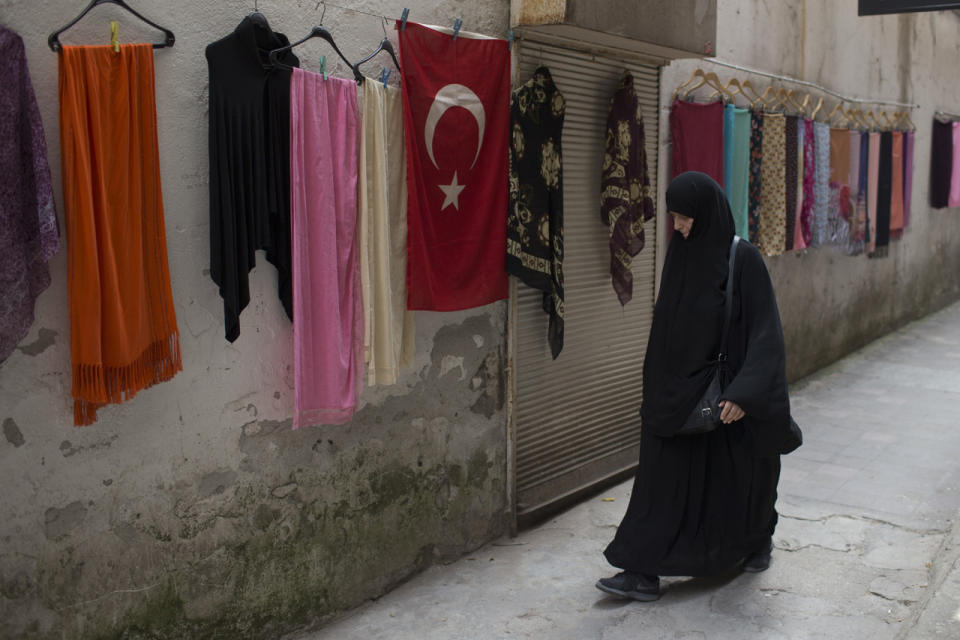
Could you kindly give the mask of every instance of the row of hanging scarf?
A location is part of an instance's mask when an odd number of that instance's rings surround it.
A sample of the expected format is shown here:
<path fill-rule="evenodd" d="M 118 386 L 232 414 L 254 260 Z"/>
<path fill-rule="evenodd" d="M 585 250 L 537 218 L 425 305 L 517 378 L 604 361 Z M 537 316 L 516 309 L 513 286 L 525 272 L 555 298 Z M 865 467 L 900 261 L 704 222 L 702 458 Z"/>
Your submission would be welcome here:
<path fill-rule="evenodd" d="M 670 123 L 673 144 L 672 175 L 691 170 L 706 172 L 725 188 L 734 215 L 738 235 L 753 242 L 766 256 L 816 246 L 837 245 L 850 254 L 885 255 L 890 239 L 898 237 L 909 223 L 913 175 L 914 131 L 866 131 L 832 127 L 805 117 L 740 108 L 723 102 L 699 103 L 677 100 L 672 105 Z"/>
<path fill-rule="evenodd" d="M 931 165 L 930 204 L 932 208 L 960 207 L 960 122 L 934 118 L 933 125 L 931 147 Z"/>
<path fill-rule="evenodd" d="M 543 292 L 542 308 L 548 315 L 547 342 L 555 360 L 563 348 L 564 333 L 563 222 L 563 165 L 561 144 L 566 102 L 547 68 L 541 65 L 527 81 L 512 92 L 511 115 L 509 206 L 507 220 L 507 272 L 529 286 Z M 654 204 L 645 151 L 645 133 L 641 106 L 632 75 L 625 70 L 610 101 L 606 130 L 599 199 L 600 222 L 608 229 L 611 283 L 622 306 L 632 299 L 633 287 L 632 260 L 645 246 L 644 223 L 654 217 Z"/>
<path fill-rule="evenodd" d="M 364 379 L 368 385 L 396 384 L 402 369 L 412 366 L 415 310 L 449 311 L 482 305 L 508 297 L 505 263 L 509 109 L 509 53 L 507 41 L 461 33 L 458 38 L 412 22 L 398 23 L 400 52 L 404 64 L 402 90 L 371 78 L 343 79 L 301 69 L 285 35 L 271 31 L 265 20 L 247 16 L 231 34 L 207 46 L 210 79 L 210 211 L 211 275 L 223 298 L 227 340 L 239 338 L 239 315 L 249 301 L 248 273 L 260 248 L 277 268 L 279 297 L 293 324 L 295 387 L 294 427 L 345 422 L 354 415 Z"/>

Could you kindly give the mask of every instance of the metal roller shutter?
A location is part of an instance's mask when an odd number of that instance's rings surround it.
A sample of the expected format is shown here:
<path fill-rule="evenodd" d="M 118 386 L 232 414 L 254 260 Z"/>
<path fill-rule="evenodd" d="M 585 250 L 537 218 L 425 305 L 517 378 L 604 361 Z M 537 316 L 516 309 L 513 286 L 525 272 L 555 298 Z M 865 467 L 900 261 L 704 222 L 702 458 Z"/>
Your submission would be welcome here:
<path fill-rule="evenodd" d="M 515 436 L 515 494 L 517 516 L 520 520 L 636 465 L 640 438 L 638 410 L 642 384 L 642 367 L 655 296 L 655 219 L 646 224 L 646 248 L 634 259 L 634 299 L 622 308 L 610 283 L 608 231 L 599 218 L 600 176 L 609 103 L 625 67 L 632 72 L 643 109 L 650 178 L 656 190 L 659 80 L 659 67 L 524 39 L 519 45 L 518 63 L 519 81 L 524 83 L 541 63 L 547 66 L 567 103 L 563 135 L 565 278 L 565 346 L 558 360 L 552 361 L 546 339 L 547 315 L 542 311 L 540 292 L 514 282 L 511 304 L 511 334 L 513 358 L 513 425 Z"/>

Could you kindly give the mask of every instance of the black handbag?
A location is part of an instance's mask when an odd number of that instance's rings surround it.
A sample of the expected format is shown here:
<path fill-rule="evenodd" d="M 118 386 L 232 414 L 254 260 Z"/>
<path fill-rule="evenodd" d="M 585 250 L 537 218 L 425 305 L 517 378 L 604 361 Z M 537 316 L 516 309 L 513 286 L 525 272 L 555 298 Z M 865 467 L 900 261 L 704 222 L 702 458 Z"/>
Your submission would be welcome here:
<path fill-rule="evenodd" d="M 732 311 L 732 297 L 736 252 L 740 238 L 735 235 L 731 244 L 728 266 L 728 274 L 725 297 L 725 314 L 720 346 L 715 372 L 707 389 L 682 426 L 675 435 L 681 436 L 707 433 L 717 428 L 720 424 L 721 409 L 719 405 L 721 394 L 728 383 L 727 374 L 727 340 Z"/>

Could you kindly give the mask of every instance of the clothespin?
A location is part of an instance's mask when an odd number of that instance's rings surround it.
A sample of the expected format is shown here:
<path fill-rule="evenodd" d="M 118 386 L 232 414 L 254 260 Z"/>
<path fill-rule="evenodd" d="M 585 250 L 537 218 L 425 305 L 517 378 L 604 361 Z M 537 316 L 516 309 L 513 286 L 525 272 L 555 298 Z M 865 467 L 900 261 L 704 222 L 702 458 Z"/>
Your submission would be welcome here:
<path fill-rule="evenodd" d="M 119 42 L 119 21 L 110 21 L 110 44 L 113 48 L 114 52 L 119 52 L 120 43 Z"/>
<path fill-rule="evenodd" d="M 514 40 L 514 32 L 512 29 L 508 31 L 508 51 L 512 51 L 513 44 Z"/>
<path fill-rule="evenodd" d="M 406 25 L 409 14 L 409 8 L 404 8 L 401 15 L 401 30 L 405 30 Z"/>
<path fill-rule="evenodd" d="M 462 24 L 462 19 L 458 18 L 454 19 L 453 34 L 453 38 L 454 42 L 457 38 Z"/>
<path fill-rule="evenodd" d="M 320 61 L 320 70 L 322 74 L 325 81 L 327 80 L 326 63 L 326 56 L 321 56 Z"/>
<path fill-rule="evenodd" d="M 392 72 L 392 69 L 389 70 L 385 68 L 382 68 L 381 75 L 381 80 L 384 86 L 386 87 L 388 83 L 390 76 Z"/>

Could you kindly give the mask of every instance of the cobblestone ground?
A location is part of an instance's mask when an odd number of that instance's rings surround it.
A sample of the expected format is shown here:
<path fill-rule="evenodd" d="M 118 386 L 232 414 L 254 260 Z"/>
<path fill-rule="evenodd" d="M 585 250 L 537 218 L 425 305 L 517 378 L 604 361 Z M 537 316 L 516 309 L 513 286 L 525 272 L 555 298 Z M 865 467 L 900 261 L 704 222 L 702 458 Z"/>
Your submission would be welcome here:
<path fill-rule="evenodd" d="M 771 639 L 831 638 L 844 639 L 960 638 L 960 327 L 960 303 L 886 337 L 791 387 L 794 415 L 805 431 L 805 446 L 784 458 L 778 509 L 781 515 L 772 565 L 764 574 L 734 574 L 713 580 L 665 579 L 663 597 L 656 603 L 624 602 L 608 598 L 592 586 L 598 577 L 614 573 L 601 555 L 627 505 L 631 482 L 620 485 L 515 538 L 499 540 L 450 565 L 434 567 L 384 597 L 319 630 L 292 636 L 287 640 L 460 639 L 528 638 L 621 640 L 650 638 Z"/>

